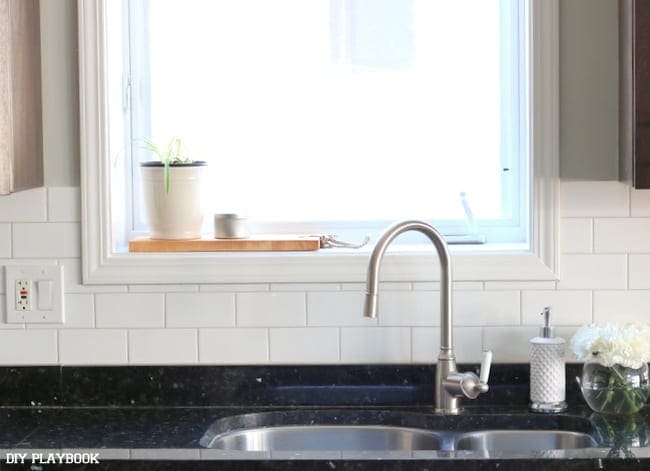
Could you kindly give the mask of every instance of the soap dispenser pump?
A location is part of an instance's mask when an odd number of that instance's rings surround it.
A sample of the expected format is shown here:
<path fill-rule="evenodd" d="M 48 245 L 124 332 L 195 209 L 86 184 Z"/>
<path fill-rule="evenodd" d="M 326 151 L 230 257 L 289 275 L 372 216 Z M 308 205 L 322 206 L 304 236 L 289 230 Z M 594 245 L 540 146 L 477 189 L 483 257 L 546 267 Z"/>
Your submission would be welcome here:
<path fill-rule="evenodd" d="M 546 306 L 541 314 L 544 318 L 544 324 L 540 329 L 540 335 L 530 340 L 530 411 L 540 413 L 559 413 L 567 410 L 566 395 L 565 356 L 565 339 L 555 336 L 554 328 L 550 324 L 551 306 Z"/>

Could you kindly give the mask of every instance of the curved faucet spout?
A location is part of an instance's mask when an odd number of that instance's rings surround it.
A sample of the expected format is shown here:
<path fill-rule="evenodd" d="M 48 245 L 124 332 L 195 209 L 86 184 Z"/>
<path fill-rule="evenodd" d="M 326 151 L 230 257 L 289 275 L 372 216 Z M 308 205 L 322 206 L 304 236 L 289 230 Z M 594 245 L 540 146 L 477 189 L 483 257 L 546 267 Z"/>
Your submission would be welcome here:
<path fill-rule="evenodd" d="M 487 391 L 487 377 L 484 382 L 472 373 L 457 373 L 456 368 L 456 362 L 453 350 L 451 296 L 451 267 L 450 258 L 446 242 L 440 233 L 433 226 L 421 221 L 411 220 L 393 224 L 382 235 L 377 242 L 371 255 L 367 275 L 367 284 L 364 311 L 364 315 L 368 317 L 377 317 L 378 303 L 379 267 L 387 248 L 394 239 L 401 234 L 410 231 L 417 231 L 426 235 L 433 244 L 437 251 L 440 263 L 440 329 L 441 333 L 440 348 L 436 370 L 436 412 L 447 414 L 456 414 L 460 411 L 458 398 L 462 396 L 474 398 L 481 392 Z"/>
<path fill-rule="evenodd" d="M 440 341 L 441 355 L 445 351 L 451 353 L 453 359 L 452 347 L 453 343 L 452 334 L 451 287 L 451 267 L 448 249 L 443 237 L 434 227 L 422 221 L 412 220 L 396 223 L 389 227 L 378 240 L 371 254 L 367 275 L 367 284 L 364 309 L 364 315 L 368 317 L 377 317 L 379 274 L 380 265 L 387 248 L 396 237 L 408 231 L 417 231 L 426 235 L 433 244 L 438 254 L 440 262 L 440 282 L 441 286 L 440 297 L 440 315 L 441 337 Z M 444 358 L 450 358 L 446 354 Z"/>

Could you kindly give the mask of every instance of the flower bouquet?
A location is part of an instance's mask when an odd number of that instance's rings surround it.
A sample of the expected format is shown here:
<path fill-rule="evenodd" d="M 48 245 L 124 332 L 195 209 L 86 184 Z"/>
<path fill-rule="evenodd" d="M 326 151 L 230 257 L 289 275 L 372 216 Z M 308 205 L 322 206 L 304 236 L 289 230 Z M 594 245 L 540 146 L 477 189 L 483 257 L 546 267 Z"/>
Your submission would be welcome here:
<path fill-rule="evenodd" d="M 575 357 L 586 362 L 583 369 L 580 385 L 583 396 L 590 407 L 596 412 L 614 414 L 632 414 L 637 412 L 644 406 L 650 393 L 650 381 L 648 371 L 648 363 L 650 359 L 650 325 L 637 323 L 623 325 L 611 324 L 582 326 L 571 339 L 571 348 Z"/>

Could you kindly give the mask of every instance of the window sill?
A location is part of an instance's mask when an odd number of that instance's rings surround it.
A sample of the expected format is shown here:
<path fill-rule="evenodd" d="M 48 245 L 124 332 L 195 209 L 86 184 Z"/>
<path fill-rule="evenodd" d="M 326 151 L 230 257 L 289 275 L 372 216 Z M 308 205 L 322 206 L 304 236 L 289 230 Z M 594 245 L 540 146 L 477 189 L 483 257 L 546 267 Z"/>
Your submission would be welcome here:
<path fill-rule="evenodd" d="M 326 249 L 317 252 L 263 253 L 184 253 L 162 254 L 116 254 L 106 259 L 102 265 L 93 271 L 84 272 L 84 284 L 115 284 L 216 283 L 323 282 L 365 282 L 370 250 Z M 452 250 L 453 279 L 457 281 L 530 280 L 557 280 L 555 273 L 533 253 L 486 253 L 459 252 Z M 387 252 L 380 275 L 383 281 L 438 281 L 439 272 L 437 255 L 431 249 L 427 252 Z"/>

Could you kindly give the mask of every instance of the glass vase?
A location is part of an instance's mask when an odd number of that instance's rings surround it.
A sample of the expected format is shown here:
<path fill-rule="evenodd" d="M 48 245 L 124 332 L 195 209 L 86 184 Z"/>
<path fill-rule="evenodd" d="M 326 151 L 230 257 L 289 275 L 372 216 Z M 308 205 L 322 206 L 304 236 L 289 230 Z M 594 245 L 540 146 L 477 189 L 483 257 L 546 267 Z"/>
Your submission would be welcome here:
<path fill-rule="evenodd" d="M 605 414 L 626 415 L 634 414 L 643 408 L 650 393 L 650 383 L 648 365 L 644 364 L 639 368 L 630 368 L 619 365 L 605 366 L 595 361 L 589 361 L 584 364 L 581 380 L 581 390 L 584 398 L 590 408 L 596 412 Z"/>

